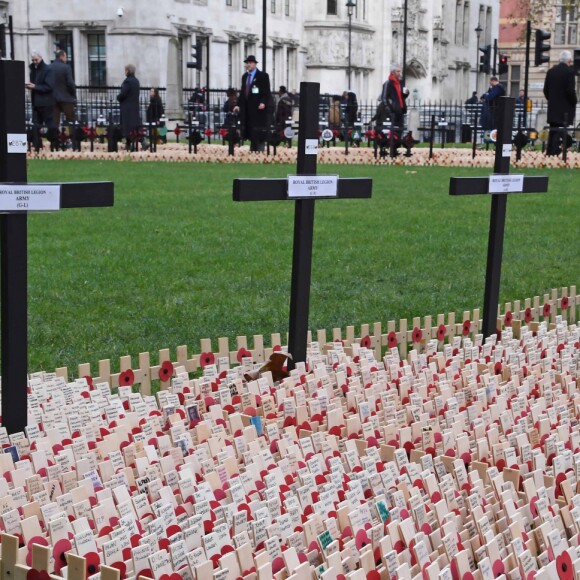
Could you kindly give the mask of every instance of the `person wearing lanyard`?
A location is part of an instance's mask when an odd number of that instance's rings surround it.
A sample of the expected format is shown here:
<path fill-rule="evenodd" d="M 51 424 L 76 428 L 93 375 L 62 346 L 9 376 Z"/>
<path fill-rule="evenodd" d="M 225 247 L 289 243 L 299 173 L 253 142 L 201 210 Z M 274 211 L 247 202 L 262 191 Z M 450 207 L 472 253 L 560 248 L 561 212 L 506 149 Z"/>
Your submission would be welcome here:
<path fill-rule="evenodd" d="M 245 60 L 247 71 L 242 78 L 242 85 L 238 99 L 238 105 L 234 109 L 234 113 L 239 113 L 244 139 L 250 139 L 250 151 L 264 151 L 266 130 L 268 123 L 268 109 L 271 98 L 270 80 L 268 74 L 257 69 L 257 61 L 254 55 L 249 55 Z"/>

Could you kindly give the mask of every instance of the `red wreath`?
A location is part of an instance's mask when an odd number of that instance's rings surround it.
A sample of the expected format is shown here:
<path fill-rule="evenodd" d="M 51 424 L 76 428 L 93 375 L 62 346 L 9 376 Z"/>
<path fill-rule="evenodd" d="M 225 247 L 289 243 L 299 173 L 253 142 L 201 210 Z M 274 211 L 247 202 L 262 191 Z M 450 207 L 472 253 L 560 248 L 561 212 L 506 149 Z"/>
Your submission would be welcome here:
<path fill-rule="evenodd" d="M 48 572 L 44 570 L 40 570 L 40 571 L 33 568 L 31 568 L 31 569 L 27 571 L 27 577 L 26 575 L 27 580 L 50 580 L 50 576 Z"/>
<path fill-rule="evenodd" d="M 506 327 L 512 327 L 513 315 L 511 311 L 507 311 L 505 314 L 504 323 Z"/>
<path fill-rule="evenodd" d="M 242 363 L 243 358 L 252 358 L 252 353 L 245 348 L 243 347 L 238 350 L 237 357 L 238 363 Z"/>
<path fill-rule="evenodd" d="M 467 320 L 466 319 L 463 323 L 463 325 L 462 332 L 463 336 L 468 336 L 471 330 L 471 321 Z"/>
<path fill-rule="evenodd" d="M 173 375 L 174 371 L 174 367 L 171 361 L 164 361 L 161 366 L 159 370 L 159 379 L 163 382 L 168 381 Z"/>
<path fill-rule="evenodd" d="M 225 138 L 228 134 L 228 129 L 223 127 L 219 129 L 219 134 L 221 138 Z"/>
<path fill-rule="evenodd" d="M 119 376 L 119 385 L 122 386 L 131 386 L 133 385 L 135 381 L 135 377 L 134 372 L 130 369 L 121 372 Z"/>
<path fill-rule="evenodd" d="M 563 310 L 567 310 L 569 306 L 569 300 L 567 296 L 563 296 L 561 300 L 561 309 Z"/>
<path fill-rule="evenodd" d="M 421 342 L 422 338 L 423 338 L 423 334 L 421 329 L 417 327 L 416 326 L 413 330 L 412 335 L 412 342 L 417 343 Z"/>
<path fill-rule="evenodd" d="M 440 324 L 437 330 L 437 337 L 438 341 L 442 341 L 444 340 L 447 333 L 447 329 L 445 325 L 444 324 Z"/>
<path fill-rule="evenodd" d="M 543 306 L 543 316 L 545 317 L 549 317 L 551 312 L 551 307 L 549 303 L 545 303 Z"/>
<path fill-rule="evenodd" d="M 532 311 L 531 307 L 527 307 L 525 311 L 525 322 L 528 323 L 532 321 L 533 317 Z"/>
<path fill-rule="evenodd" d="M 173 131 L 175 135 L 178 136 L 180 135 L 182 131 L 178 124 Z"/>
<path fill-rule="evenodd" d="M 365 337 L 361 338 L 360 345 L 362 347 L 369 349 L 371 348 L 371 340 L 369 336 L 367 334 Z"/>
<path fill-rule="evenodd" d="M 556 557 L 556 566 L 558 575 L 561 580 L 573 580 L 574 576 L 574 570 L 572 560 L 570 555 L 566 550 L 563 553 Z"/>
<path fill-rule="evenodd" d="M 211 352 L 202 352 L 200 356 L 200 364 L 203 369 L 207 366 L 212 365 L 215 363 L 215 357 L 213 353 Z"/>
<path fill-rule="evenodd" d="M 394 348 L 398 345 L 398 341 L 396 333 L 392 330 L 388 335 L 387 340 L 389 348 Z"/>
<path fill-rule="evenodd" d="M 100 559 L 98 553 L 94 552 L 89 552 L 84 554 L 86 569 L 87 577 L 93 575 L 98 572 L 100 564 Z"/>
<path fill-rule="evenodd" d="M 211 128 L 207 128 L 204 133 L 206 136 L 207 137 L 211 137 L 213 134 L 213 130 Z"/>

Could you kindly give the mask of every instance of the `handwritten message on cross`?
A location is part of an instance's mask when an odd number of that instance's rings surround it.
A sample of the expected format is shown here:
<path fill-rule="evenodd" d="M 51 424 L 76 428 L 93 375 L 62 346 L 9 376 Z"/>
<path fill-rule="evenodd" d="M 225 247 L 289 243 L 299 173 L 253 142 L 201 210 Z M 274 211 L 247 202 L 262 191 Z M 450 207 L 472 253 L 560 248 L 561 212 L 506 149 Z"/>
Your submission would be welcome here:
<path fill-rule="evenodd" d="M 27 212 L 32 211 L 57 211 L 63 208 L 113 206 L 114 190 L 111 182 L 47 184 L 28 184 L 26 163 L 27 137 L 25 127 L 25 63 L 18 61 L 0 61 L 0 276 L 1 280 L 0 305 L 1 323 L 0 336 L 2 383 L 2 423 L 9 433 L 22 431 L 27 424 L 27 393 L 28 353 L 27 312 Z"/>
<path fill-rule="evenodd" d="M 372 193 L 372 180 L 368 178 L 338 178 L 338 176 L 317 176 L 318 135 L 319 126 L 318 111 L 320 88 L 318 83 L 301 82 L 300 89 L 299 132 L 298 148 L 297 175 L 284 179 L 235 179 L 233 186 L 233 199 L 240 202 L 255 201 L 293 200 L 295 204 L 294 235 L 289 325 L 289 339 L 288 348 L 295 362 L 306 360 L 311 275 L 315 200 L 321 199 L 371 198 Z"/>
<path fill-rule="evenodd" d="M 450 195 L 465 195 L 492 194 L 491 211 L 483 312 L 483 333 L 486 337 L 496 333 L 500 283 L 507 200 L 509 194 L 518 193 L 540 193 L 548 191 L 548 178 L 543 176 L 509 175 L 512 146 L 512 133 L 515 99 L 503 96 L 499 99 L 498 118 L 498 131 L 493 175 L 485 177 L 450 178 Z"/>

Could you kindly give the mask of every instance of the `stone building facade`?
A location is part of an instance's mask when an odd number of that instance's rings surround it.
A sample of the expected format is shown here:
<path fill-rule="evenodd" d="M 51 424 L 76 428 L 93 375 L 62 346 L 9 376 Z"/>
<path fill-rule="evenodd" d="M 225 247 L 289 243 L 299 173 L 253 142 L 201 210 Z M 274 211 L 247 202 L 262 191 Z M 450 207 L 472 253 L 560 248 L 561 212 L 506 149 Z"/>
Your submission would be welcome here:
<path fill-rule="evenodd" d="M 356 0 L 350 19 L 345 0 L 265 0 L 267 27 L 266 67 L 274 88 L 284 84 L 290 89 L 298 89 L 301 80 L 321 82 L 321 92 L 340 93 L 350 87 L 362 100 L 376 99 L 393 62 L 402 63 L 404 7 L 407 6 L 407 49 L 406 80 L 413 97 L 420 99 L 465 99 L 473 90 L 484 91 L 488 80 L 475 71 L 478 60 L 477 41 L 474 31 L 479 23 L 483 29 L 481 45 L 497 37 L 499 22 L 499 0 Z M 58 41 L 71 56 L 76 80 L 79 85 L 119 85 L 123 78 L 123 65 L 130 62 L 135 64 L 142 85 L 167 87 L 168 111 L 178 111 L 182 87 L 207 86 L 221 89 L 240 84 L 244 55 L 252 53 L 262 60 L 262 24 L 264 0 L 94 0 L 88 2 L 51 3 L 44 0 L 0 0 L 0 23 L 12 14 L 15 34 L 14 50 L 17 59 L 28 60 L 31 50 L 37 50 L 50 58 Z M 202 71 L 187 68 L 192 46 L 197 40 L 204 44 Z"/>

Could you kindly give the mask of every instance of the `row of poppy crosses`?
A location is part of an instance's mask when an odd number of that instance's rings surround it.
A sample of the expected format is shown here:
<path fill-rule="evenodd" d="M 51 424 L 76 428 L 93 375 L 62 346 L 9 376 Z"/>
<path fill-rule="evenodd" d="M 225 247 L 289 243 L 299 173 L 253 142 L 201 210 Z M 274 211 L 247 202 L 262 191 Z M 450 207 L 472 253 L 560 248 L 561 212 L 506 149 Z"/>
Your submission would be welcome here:
<path fill-rule="evenodd" d="M 187 346 L 177 346 L 173 361 L 169 349 L 161 349 L 157 355 L 158 364 L 152 364 L 150 352 L 140 353 L 136 367 L 130 355 L 119 357 L 120 373 L 112 372 L 109 359 L 99 361 L 95 373 L 88 362 L 78 365 L 77 376 L 86 378 L 91 384 L 106 381 L 113 387 L 138 385 L 143 394 L 151 394 L 153 386 L 158 380 L 162 389 L 167 388 L 177 366 L 183 366 L 191 374 L 215 363 L 221 371 L 231 364 L 238 364 L 246 357 L 251 357 L 254 362 L 261 363 L 267 361 L 272 353 L 282 349 L 282 336 L 278 333 L 270 336 L 270 346 L 266 346 L 263 335 L 254 335 L 251 348 L 247 337 L 239 336 L 233 349 L 227 338 L 221 338 L 212 344 L 212 339 L 200 339 L 200 354 L 188 352 Z M 431 316 L 410 320 L 390 321 L 386 323 L 362 324 L 357 335 L 354 325 L 343 330 L 338 328 L 329 331 L 322 329 L 308 335 L 308 342 L 315 340 L 324 346 L 330 341 L 340 341 L 347 350 L 355 341 L 374 350 L 376 358 L 380 358 L 386 349 L 397 347 L 401 355 L 406 358 L 409 346 L 420 351 L 429 340 L 437 337 L 439 350 L 447 343 L 455 349 L 460 338 L 468 336 L 475 340 L 481 328 L 480 310 L 476 309 L 472 312 L 464 311 L 461 322 L 456 322 L 456 313 L 439 314 L 434 322 Z M 577 321 L 580 298 L 574 286 L 558 290 L 554 289 L 548 294 L 506 304 L 498 315 L 498 333 L 504 328 L 513 328 L 517 335 L 521 325 L 544 320 L 554 323 L 558 314 L 572 324 Z M 66 366 L 56 369 L 56 374 L 68 381 L 71 374 Z"/>
<path fill-rule="evenodd" d="M 206 366 L 203 378 L 190 380 L 186 369 L 179 368 L 170 389 L 148 397 L 122 386 L 114 396 L 105 382 L 91 388 L 83 378 L 68 384 L 57 377 L 33 378 L 30 385 L 31 421 L 26 433 L 0 436 L 6 452 L 0 456 L 3 530 L 19 538 L 18 560 L 28 575 L 34 545 L 49 546 L 48 570 L 63 574 L 68 552 L 83 556 L 89 577 L 103 564 L 118 569 L 121 577 L 143 576 L 165 580 L 176 573 L 185 578 L 311 578 L 315 568 L 322 578 L 489 579 L 509 573 L 510 577 L 569 578 L 579 563 L 580 495 L 576 495 L 580 447 L 578 379 L 580 329 L 558 318 L 552 329 L 545 323 L 520 329 L 519 339 L 507 328 L 500 343 L 493 336 L 481 346 L 464 336 L 459 350 L 436 352 L 437 340 L 429 341 L 424 352 L 412 351 L 404 361 L 395 347 L 379 362 L 371 349 L 353 343 L 350 357 L 339 342 L 325 354 L 313 343 L 308 362 L 276 384 L 269 370 L 253 381 L 243 378 L 260 368 L 249 359 L 222 374 L 215 365 Z"/>

